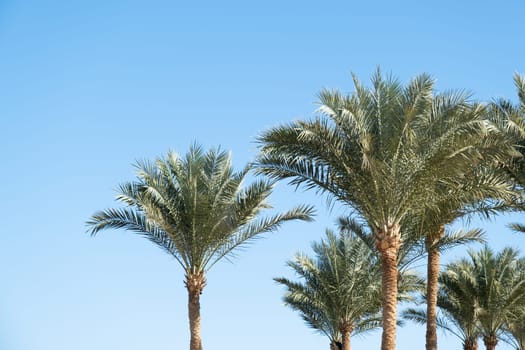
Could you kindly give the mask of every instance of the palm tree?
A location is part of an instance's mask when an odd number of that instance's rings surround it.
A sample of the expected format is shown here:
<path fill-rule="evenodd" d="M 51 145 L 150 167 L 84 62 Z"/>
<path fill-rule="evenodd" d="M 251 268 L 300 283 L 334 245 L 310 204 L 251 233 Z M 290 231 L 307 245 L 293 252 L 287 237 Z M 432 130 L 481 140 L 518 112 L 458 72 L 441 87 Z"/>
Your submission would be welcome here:
<path fill-rule="evenodd" d="M 235 249 L 243 246 L 262 233 L 276 230 L 283 222 L 296 219 L 310 220 L 313 211 L 311 207 L 300 206 L 288 212 L 261 219 L 261 212 L 270 207 L 266 200 L 272 191 L 272 184 L 267 181 L 259 180 L 244 188 L 241 185 L 251 167 L 247 166 L 242 172 L 234 172 L 229 154 L 219 149 L 212 149 L 206 152 L 199 145 L 193 145 L 184 158 L 170 151 L 165 159 L 158 158 L 155 163 L 147 162 L 137 163 L 138 180 L 119 185 L 117 200 L 125 204 L 123 208 L 109 209 L 95 213 L 87 223 L 90 231 L 93 235 L 104 229 L 115 228 L 122 228 L 141 235 L 153 242 L 173 257 L 183 267 L 185 274 L 185 283 L 188 293 L 188 307 L 190 330 L 190 350 L 202 350 L 200 330 L 200 296 L 206 284 L 206 272 L 221 259 L 230 256 Z"/>
<path fill-rule="evenodd" d="M 438 321 L 438 325 L 463 339 L 465 350 L 477 348 L 477 338 L 481 336 L 487 350 L 494 350 L 499 340 L 508 327 L 510 321 L 523 306 L 525 302 L 525 259 L 519 259 L 517 251 L 511 248 L 506 248 L 496 255 L 487 245 L 480 252 L 469 251 L 469 259 L 464 259 L 448 265 L 444 273 L 440 274 L 440 292 L 438 296 L 438 307 L 442 310 L 445 317 Z M 404 315 L 408 318 L 420 322 L 423 314 L 420 310 L 411 309 Z"/>
<path fill-rule="evenodd" d="M 373 88 L 367 89 L 354 77 L 355 92 L 349 96 L 333 91 L 322 91 L 320 95 L 320 115 L 311 121 L 297 121 L 267 130 L 259 139 L 262 145 L 257 167 L 259 172 L 276 179 L 289 179 L 292 185 L 303 185 L 328 193 L 338 201 L 348 206 L 372 229 L 381 262 L 382 288 L 382 350 L 395 350 L 397 310 L 397 255 L 402 245 L 401 232 L 403 220 L 408 216 L 437 205 L 443 192 L 438 190 L 439 185 L 451 188 L 472 168 L 495 159 L 506 158 L 513 149 L 504 143 L 504 135 L 484 118 L 484 107 L 466 102 L 468 96 L 462 93 L 445 93 L 437 96 L 433 95 L 433 80 L 427 75 L 418 76 L 404 87 L 394 78 L 383 78 L 379 71 L 372 79 Z M 443 126 L 434 130 L 435 125 Z"/>
<path fill-rule="evenodd" d="M 315 256 L 315 260 L 303 254 L 298 254 L 288 264 L 303 281 L 297 282 L 284 278 L 274 279 L 279 283 L 285 286 L 287 290 L 284 299 L 286 305 L 299 312 L 308 325 L 319 332 L 325 334 L 330 340 L 330 347 L 334 350 L 341 349 L 350 350 L 350 337 L 380 327 L 380 311 L 381 305 L 380 290 L 381 286 L 379 261 L 376 255 L 364 241 L 351 234 L 341 234 L 338 238 L 332 231 L 326 230 L 326 239 L 312 245 Z M 409 271 L 404 271 L 399 280 L 402 284 L 399 297 L 407 300 L 412 292 L 421 286 L 421 280 L 415 275 Z"/>
<path fill-rule="evenodd" d="M 436 322 L 437 326 L 459 338 L 462 342 L 464 350 L 477 350 L 478 346 L 477 341 L 480 335 L 480 331 L 477 324 L 477 314 L 479 310 L 475 296 L 475 292 L 472 265 L 464 261 L 448 264 L 445 270 L 439 276 L 439 290 L 437 296 L 437 302 L 438 310 L 436 318 Z M 426 309 L 419 309 L 411 308 L 404 311 L 403 317 L 421 324 L 425 324 L 429 318 Z"/>
<path fill-rule="evenodd" d="M 427 309 L 426 314 L 428 318 L 426 324 L 426 350 L 437 350 L 437 313 L 438 279 L 440 267 L 440 256 L 442 251 L 458 245 L 475 241 L 483 242 L 482 232 L 478 230 L 461 231 L 451 232 L 444 227 L 459 219 L 467 217 L 473 214 L 478 214 L 486 218 L 499 212 L 514 210 L 513 203 L 519 195 L 505 172 L 495 165 L 490 167 L 475 168 L 452 188 L 440 188 L 445 191 L 453 198 L 449 200 L 445 192 L 435 207 L 427 209 L 418 217 L 413 218 L 415 222 L 413 236 L 418 237 L 424 236 L 427 258 L 427 289 L 426 293 Z"/>
<path fill-rule="evenodd" d="M 479 306 L 478 322 L 480 327 L 485 345 L 487 350 L 494 350 L 509 318 L 512 313 L 525 302 L 525 259 L 520 259 L 518 250 L 507 248 L 496 254 L 487 246 L 479 252 L 469 252 L 475 280 L 476 296 Z"/>

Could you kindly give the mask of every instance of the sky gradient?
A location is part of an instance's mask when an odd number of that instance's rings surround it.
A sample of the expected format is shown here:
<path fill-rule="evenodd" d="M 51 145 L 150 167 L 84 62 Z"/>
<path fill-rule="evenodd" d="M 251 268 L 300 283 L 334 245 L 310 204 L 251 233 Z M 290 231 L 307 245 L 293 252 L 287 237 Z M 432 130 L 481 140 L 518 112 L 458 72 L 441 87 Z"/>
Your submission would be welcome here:
<path fill-rule="evenodd" d="M 103 231 L 95 239 L 86 234 L 85 222 L 94 211 L 114 206 L 115 187 L 120 183 L 134 178 L 133 162 L 139 159 L 151 159 L 165 154 L 170 149 L 184 154 L 193 141 L 231 150 L 237 170 L 253 159 L 257 152 L 256 136 L 267 128 L 296 119 L 314 116 L 317 94 L 323 87 L 352 92 L 351 71 L 366 83 L 378 65 L 405 81 L 424 71 L 436 77 L 438 90 L 468 89 L 476 100 L 505 96 L 516 100 L 511 76 L 516 72 L 525 73 L 525 42 L 523 38 L 524 2 L 444 1 L 428 3 L 417 1 L 265 2 L 93 1 L 0 1 L 0 116 L 2 123 L 0 209 L 4 216 L 0 237 L 0 350 L 188 349 L 189 335 L 183 273 L 174 260 L 144 239 L 122 231 Z M 295 348 L 305 350 L 329 349 L 327 339 L 307 328 L 298 315 L 281 305 L 282 290 L 271 278 L 291 275 L 284 264 L 297 251 L 310 252 L 310 242 L 319 239 L 342 211 L 339 207 L 328 211 L 325 199 L 279 184 L 270 201 L 280 210 L 302 203 L 315 204 L 319 210 L 316 223 L 291 223 L 240 253 L 233 263 L 218 263 L 208 276 L 208 284 L 202 296 L 203 340 L 204 349 L 257 350 Z M 490 223 L 473 221 L 472 226 L 485 228 L 491 245 L 498 249 L 506 245 L 525 248 L 525 237 L 507 231 L 505 222 L 523 220 L 523 216 L 497 218 Z M 398 331 L 398 349 L 420 349 L 424 347 L 424 328 L 410 324 Z M 353 340 L 354 348 L 379 348 L 380 331 Z M 460 349 L 460 343 L 451 336 L 439 337 L 442 349 Z M 445 261 L 464 255 L 463 247 L 447 253 Z"/>

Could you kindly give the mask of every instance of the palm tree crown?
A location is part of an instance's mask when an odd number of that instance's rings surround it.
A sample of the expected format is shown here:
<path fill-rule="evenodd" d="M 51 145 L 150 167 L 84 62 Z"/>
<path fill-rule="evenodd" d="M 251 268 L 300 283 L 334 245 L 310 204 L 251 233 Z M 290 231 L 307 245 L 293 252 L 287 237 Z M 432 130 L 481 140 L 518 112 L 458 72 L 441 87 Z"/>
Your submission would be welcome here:
<path fill-rule="evenodd" d="M 519 257 L 519 252 L 511 248 L 506 248 L 497 254 L 488 247 L 486 247 L 478 252 L 469 252 L 470 258 L 472 262 L 475 281 L 476 296 L 479 306 L 478 322 L 480 327 L 487 350 L 494 349 L 497 343 L 505 329 L 505 325 L 514 311 L 525 304 L 525 259 Z"/>

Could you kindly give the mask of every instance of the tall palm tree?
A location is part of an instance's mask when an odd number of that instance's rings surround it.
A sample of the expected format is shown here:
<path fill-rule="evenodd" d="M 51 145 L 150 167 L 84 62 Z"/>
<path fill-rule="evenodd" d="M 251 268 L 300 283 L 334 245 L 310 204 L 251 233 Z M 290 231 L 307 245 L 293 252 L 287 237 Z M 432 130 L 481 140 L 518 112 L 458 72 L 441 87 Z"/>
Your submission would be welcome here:
<path fill-rule="evenodd" d="M 296 219 L 310 220 L 313 210 L 309 207 L 301 206 L 282 214 L 261 218 L 261 212 L 271 206 L 266 201 L 272 190 L 272 184 L 267 181 L 259 180 L 243 188 L 242 183 L 251 167 L 246 168 L 240 172 L 234 172 L 229 154 L 219 149 L 212 149 L 206 152 L 199 145 L 193 145 L 184 158 L 170 151 L 165 159 L 158 158 L 155 163 L 145 162 L 137 164 L 138 180 L 120 185 L 117 200 L 126 205 L 122 208 L 109 209 L 95 213 L 87 223 L 90 231 L 93 235 L 104 229 L 121 228 L 142 235 L 173 256 L 185 271 L 185 283 L 188 293 L 188 307 L 190 331 L 190 350 L 202 350 L 200 327 L 200 296 L 206 284 L 206 272 L 220 260 L 231 255 L 233 251 L 251 241 L 261 233 L 276 230 L 283 222 Z"/>
<path fill-rule="evenodd" d="M 270 129 L 260 136 L 261 154 L 258 159 L 258 171 L 276 179 L 290 179 L 290 183 L 327 192 L 335 199 L 350 207 L 373 231 L 376 248 L 380 255 L 382 282 L 382 350 L 395 350 L 397 310 L 397 255 L 402 244 L 401 235 L 402 223 L 407 216 L 423 209 L 435 207 L 442 195 L 438 185 L 453 186 L 472 168 L 496 158 L 506 158 L 513 149 L 504 143 L 504 136 L 484 118 L 484 108 L 477 104 L 469 104 L 464 93 L 445 93 L 434 97 L 432 79 L 427 75 L 420 75 L 404 86 L 391 77 L 385 79 L 379 72 L 372 78 L 372 88 L 366 88 L 354 77 L 355 92 L 347 97 L 336 91 L 322 91 L 320 95 L 320 115 L 313 120 L 295 122 Z M 444 126 L 433 131 L 436 124 Z"/>
<path fill-rule="evenodd" d="M 315 255 L 314 259 L 302 254 L 297 254 L 288 264 L 302 281 L 297 282 L 284 278 L 274 279 L 279 283 L 286 286 L 286 293 L 284 297 L 285 304 L 295 310 L 299 311 L 302 317 L 309 326 L 324 334 L 330 339 L 331 349 L 337 350 L 338 344 L 342 350 L 350 350 L 350 337 L 380 327 L 380 312 L 381 304 L 380 291 L 381 285 L 379 260 L 375 254 L 364 241 L 351 234 L 341 234 L 338 238 L 332 231 L 326 230 L 326 239 L 312 245 Z M 401 287 L 399 297 L 407 300 L 411 293 L 421 287 L 421 279 L 409 271 L 404 271 L 400 279 Z"/>
<path fill-rule="evenodd" d="M 440 186 L 446 192 L 434 208 L 427 209 L 417 217 L 413 218 L 415 222 L 413 235 L 417 238 L 423 236 L 425 241 L 425 247 L 427 255 L 427 289 L 426 293 L 427 309 L 426 313 L 428 318 L 426 325 L 426 350 L 437 350 L 437 313 L 438 279 L 440 267 L 440 256 L 442 251 L 457 245 L 475 241 L 483 242 L 482 232 L 478 230 L 461 231 L 451 232 L 444 227 L 451 224 L 458 219 L 468 217 L 474 213 L 487 218 L 499 212 L 515 210 L 513 204 L 519 196 L 515 189 L 506 172 L 494 165 L 473 169 L 459 182 L 452 187 L 444 188 Z M 447 199 L 447 193 L 451 196 L 453 200 Z"/>

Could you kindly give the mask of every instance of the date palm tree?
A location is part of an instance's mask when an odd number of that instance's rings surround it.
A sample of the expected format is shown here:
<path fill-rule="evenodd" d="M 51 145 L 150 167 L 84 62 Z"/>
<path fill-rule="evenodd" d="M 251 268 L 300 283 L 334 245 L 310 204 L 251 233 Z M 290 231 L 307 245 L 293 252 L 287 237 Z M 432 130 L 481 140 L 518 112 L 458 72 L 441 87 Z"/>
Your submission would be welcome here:
<path fill-rule="evenodd" d="M 438 306 L 443 312 L 444 317 L 438 320 L 438 325 L 463 339 L 464 350 L 471 350 L 477 348 L 477 339 L 481 336 L 487 350 L 494 350 L 499 339 L 505 339 L 504 333 L 508 328 L 509 322 L 523 306 L 525 301 L 525 259 L 519 258 L 518 253 L 515 249 L 507 248 L 496 254 L 486 246 L 479 251 L 469 251 L 469 258 L 449 264 L 440 276 L 440 291 L 438 295 Z M 421 322 L 425 313 L 420 310 L 409 309 L 405 314 L 406 318 Z"/>
<path fill-rule="evenodd" d="M 506 248 L 496 254 L 487 246 L 479 252 L 469 252 L 471 263 L 473 266 L 473 277 L 475 278 L 476 296 L 479 306 L 478 321 L 482 334 L 485 345 L 487 350 L 494 350 L 504 330 L 510 315 L 525 302 L 525 259 L 519 258 L 519 252 L 511 248 Z"/>
<path fill-rule="evenodd" d="M 468 95 L 461 93 L 445 93 L 435 96 L 433 78 L 421 74 L 404 87 L 393 77 L 384 78 L 379 71 L 373 76 L 371 88 L 364 87 L 354 76 L 355 93 L 347 96 L 335 91 L 321 91 L 319 114 L 314 120 L 297 121 L 268 130 L 260 136 L 261 150 L 257 166 L 258 171 L 275 179 L 290 179 L 290 184 L 329 193 L 331 197 L 347 206 L 372 229 L 381 262 L 382 288 L 382 350 L 395 350 L 397 306 L 398 253 L 402 245 L 401 234 L 403 219 L 427 208 L 436 208 L 444 192 L 438 190 L 440 185 L 452 189 L 470 169 L 506 157 L 515 150 L 505 143 L 504 135 L 485 118 L 483 105 L 468 103 Z"/>
<path fill-rule="evenodd" d="M 481 334 L 477 321 L 479 309 L 475 295 L 475 282 L 473 276 L 473 269 L 471 264 L 465 261 L 452 263 L 447 265 L 445 269 L 439 276 L 439 290 L 437 296 L 437 301 L 438 311 L 436 317 L 436 325 L 440 328 L 458 337 L 462 342 L 464 350 L 478 350 L 478 340 Z M 409 308 L 402 313 L 404 318 L 424 325 L 428 319 L 427 310 L 423 309 Z"/>
<path fill-rule="evenodd" d="M 233 172 L 230 154 L 215 148 L 205 152 L 199 145 L 193 145 L 184 158 L 170 151 L 166 158 L 158 158 L 155 163 L 142 161 L 136 165 L 138 172 L 137 180 L 119 186 L 117 200 L 123 203 L 125 207 L 100 211 L 94 214 L 88 222 L 89 230 L 93 235 L 104 229 L 122 228 L 145 237 L 171 255 L 182 267 L 185 273 L 185 283 L 188 293 L 188 308 L 190 331 L 190 350 L 202 350 L 200 327 L 200 296 L 206 284 L 206 272 L 221 259 L 229 257 L 236 249 L 245 245 L 262 233 L 276 230 L 283 222 L 297 219 L 310 220 L 313 208 L 301 206 L 284 213 L 264 218 L 261 217 L 262 211 L 270 207 L 266 200 L 272 191 L 272 184 L 264 180 L 259 180 L 243 188 L 242 184 L 250 168 L 249 166 L 239 172 Z"/>
<path fill-rule="evenodd" d="M 426 350 L 437 350 L 437 310 L 438 282 L 441 252 L 458 245 L 473 242 L 484 242 L 481 230 L 456 231 L 452 232 L 445 227 L 462 218 L 468 218 L 475 213 L 484 218 L 489 218 L 494 215 L 501 212 L 516 210 L 513 203 L 520 197 L 507 173 L 495 164 L 492 167 L 475 168 L 451 189 L 441 187 L 445 192 L 434 208 L 427 209 L 416 218 L 413 235 L 415 238 L 424 236 L 427 259 L 427 279 L 426 302 L 427 306 L 426 339 Z M 447 191 L 451 198 L 447 198 Z"/>
<path fill-rule="evenodd" d="M 337 236 L 331 231 L 327 230 L 325 239 L 312 245 L 316 258 L 311 258 L 303 254 L 296 254 L 294 261 L 289 261 L 288 265 L 302 281 L 297 282 L 284 278 L 276 278 L 275 280 L 286 287 L 286 293 L 283 299 L 286 305 L 299 312 L 308 325 L 319 332 L 325 334 L 330 340 L 330 349 L 350 350 L 350 340 L 351 336 L 363 333 L 380 327 L 381 290 L 380 268 L 379 261 L 376 254 L 365 242 L 354 235 L 348 233 Z M 404 270 L 399 280 L 400 286 L 399 298 L 406 300 L 410 298 L 411 293 L 421 287 L 422 280 L 410 271 Z"/>

